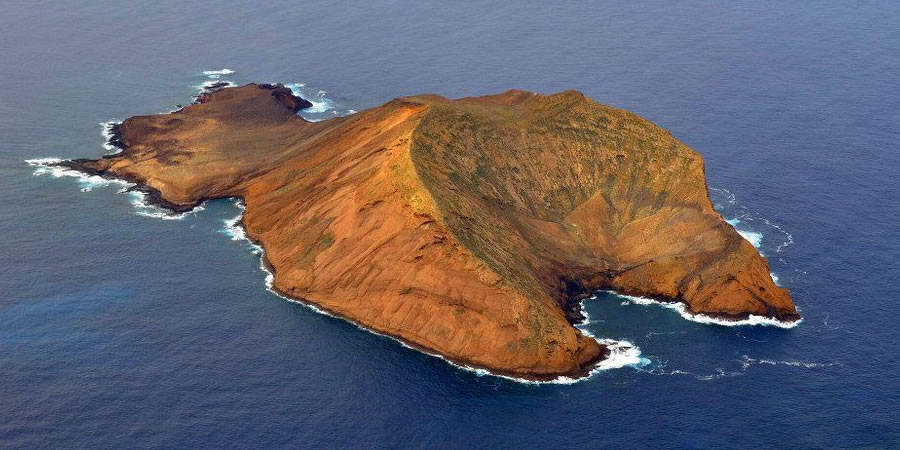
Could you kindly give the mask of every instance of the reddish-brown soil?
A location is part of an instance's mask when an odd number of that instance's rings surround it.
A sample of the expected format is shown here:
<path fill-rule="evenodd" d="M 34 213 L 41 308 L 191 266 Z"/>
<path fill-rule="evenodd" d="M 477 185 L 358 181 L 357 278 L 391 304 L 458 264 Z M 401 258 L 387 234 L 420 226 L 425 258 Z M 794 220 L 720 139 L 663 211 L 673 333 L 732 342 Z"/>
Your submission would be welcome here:
<path fill-rule="evenodd" d="M 579 318 L 578 299 L 599 288 L 685 303 L 690 311 L 734 320 L 754 314 L 790 321 L 799 317 L 787 291 L 773 284 L 766 260 L 714 211 L 708 196 L 702 157 L 662 129 L 629 112 L 599 104 L 573 91 L 546 96 L 514 90 L 493 96 L 450 100 L 437 96 L 404 97 L 348 117 L 310 123 L 294 113 L 306 104 L 281 86 L 251 84 L 205 94 L 199 102 L 174 113 L 133 117 L 120 124 L 117 135 L 125 151 L 99 160 L 78 160 L 67 163 L 81 170 L 136 181 L 161 205 L 182 211 L 210 198 L 241 197 L 247 206 L 243 220 L 248 236 L 263 245 L 279 292 L 316 305 L 366 327 L 463 363 L 510 375 L 538 379 L 585 374 L 608 350 L 570 324 Z"/>

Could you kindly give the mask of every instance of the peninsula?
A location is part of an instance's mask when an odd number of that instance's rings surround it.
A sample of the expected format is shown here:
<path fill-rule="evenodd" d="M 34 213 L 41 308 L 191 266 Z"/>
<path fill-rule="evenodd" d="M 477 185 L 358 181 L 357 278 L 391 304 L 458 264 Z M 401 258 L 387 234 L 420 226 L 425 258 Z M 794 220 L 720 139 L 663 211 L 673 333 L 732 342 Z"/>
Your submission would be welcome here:
<path fill-rule="evenodd" d="M 600 289 L 684 303 L 690 312 L 735 320 L 757 314 L 789 322 L 800 318 L 787 291 L 774 284 L 766 260 L 714 210 L 709 198 L 702 157 L 661 128 L 632 113 L 597 103 L 574 90 L 549 95 L 513 90 L 496 95 L 452 100 L 435 95 L 404 97 L 350 116 L 310 123 L 295 113 L 311 105 L 281 85 L 251 84 L 206 92 L 193 104 L 172 113 L 131 117 L 117 126 L 110 141 L 123 151 L 95 160 L 75 160 L 59 163 L 84 172 L 132 181 L 157 204 L 181 212 L 212 198 L 240 197 L 247 207 L 242 223 L 249 237 L 262 245 L 278 291 L 452 361 L 530 380 L 583 375 L 609 353 L 601 343 L 572 326 L 581 319 L 580 300 Z"/>

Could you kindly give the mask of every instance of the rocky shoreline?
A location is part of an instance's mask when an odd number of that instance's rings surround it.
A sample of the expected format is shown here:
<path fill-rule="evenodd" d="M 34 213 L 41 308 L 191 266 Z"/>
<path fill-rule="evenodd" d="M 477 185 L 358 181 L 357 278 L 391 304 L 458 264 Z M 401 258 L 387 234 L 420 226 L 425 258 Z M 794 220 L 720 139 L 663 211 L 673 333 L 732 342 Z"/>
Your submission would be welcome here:
<path fill-rule="evenodd" d="M 470 178 L 453 178 L 471 169 L 448 167 L 459 157 L 450 154 L 433 158 L 419 148 L 441 149 L 442 153 L 469 139 L 455 130 L 458 119 L 443 118 L 444 113 L 484 114 L 484 120 L 522 112 L 547 110 L 554 120 L 564 113 L 552 109 L 559 103 L 591 114 L 605 114 L 603 120 L 632 121 L 630 127 L 646 127 L 645 123 L 606 107 L 599 108 L 578 93 L 544 97 L 515 90 L 500 95 L 452 102 L 438 97 L 407 97 L 359 114 L 317 123 L 306 122 L 295 113 L 312 105 L 280 84 L 219 87 L 199 95 L 194 104 L 169 114 L 136 116 L 110 128 L 109 144 L 123 151 L 96 160 L 78 159 L 57 164 L 89 175 L 118 179 L 134 184 L 128 189 L 145 194 L 145 201 L 179 214 L 210 199 L 240 197 L 248 206 L 242 219 L 247 238 L 264 248 L 263 264 L 272 274 L 272 291 L 466 368 L 484 369 L 496 375 L 547 382 L 561 377 L 582 378 L 611 356 L 609 347 L 574 327 L 585 319 L 582 303 L 599 289 L 680 303 L 691 313 L 728 321 L 743 320 L 758 314 L 777 320 L 800 319 L 784 290 L 774 286 L 763 258 L 710 208 L 701 163 L 691 153 L 652 153 L 660 162 L 688 158 L 692 173 L 662 180 L 681 184 L 661 193 L 663 199 L 674 194 L 689 207 L 673 207 L 649 197 L 630 200 L 648 219 L 627 219 L 627 224 L 672 223 L 678 226 L 671 232 L 658 235 L 664 242 L 694 235 L 707 237 L 670 257 L 673 245 L 628 244 L 630 236 L 648 235 L 639 228 L 617 237 L 605 231 L 614 217 L 592 212 L 617 211 L 597 202 L 588 193 L 536 208 L 534 203 L 515 206 L 517 197 L 495 198 L 476 183 L 482 171 L 506 167 L 533 170 L 532 161 L 498 150 L 489 156 L 498 160 L 467 175 Z M 570 189 L 565 183 L 580 183 L 552 177 L 512 185 L 523 197 L 554 189 Z M 623 253 L 633 263 L 614 262 L 606 253 L 620 242 L 635 246 Z M 561 133 L 573 142 L 592 142 L 568 131 L 542 130 L 534 139 Z M 626 163 L 640 154 L 612 152 L 613 165 Z M 601 175 L 616 183 L 628 170 Z M 614 186 L 615 203 L 629 193 Z M 698 294 L 715 301 L 699 309 Z M 547 220 L 564 207 L 568 218 Z M 670 140 L 667 136 L 647 127 L 654 139 Z M 702 277 L 690 275 L 692 269 L 710 272 Z M 655 257 L 641 257 L 641 252 L 663 252 Z M 580 229 L 597 229 L 598 235 L 584 234 Z M 584 128 L 594 134 L 610 128 Z M 508 254 L 508 244 L 520 249 Z"/>
<path fill-rule="evenodd" d="M 86 163 L 93 163 L 97 160 L 79 159 L 72 160 L 63 160 L 54 165 L 77 171 L 89 176 L 98 176 L 105 179 L 112 180 L 119 180 L 132 184 L 126 190 L 126 192 L 139 192 L 145 195 L 145 200 L 148 204 L 159 207 L 176 214 L 191 211 L 204 202 L 213 198 L 204 198 L 190 204 L 178 204 L 167 201 L 163 196 L 159 190 L 148 185 L 140 178 L 132 175 L 122 174 L 113 174 L 104 169 L 100 169 Z M 114 159 L 117 155 L 103 155 L 102 159 Z"/>
<path fill-rule="evenodd" d="M 310 306 L 319 312 L 351 323 L 369 332 L 395 340 L 405 347 L 442 359 L 462 369 L 475 371 L 482 370 L 492 375 L 507 378 L 515 381 L 536 382 L 552 382 L 563 379 L 579 380 L 587 377 L 595 370 L 596 366 L 611 354 L 607 346 L 601 346 L 603 350 L 597 355 L 596 359 L 587 361 L 583 366 L 571 372 L 542 376 L 536 376 L 515 372 L 508 372 L 480 365 L 475 361 L 457 358 L 450 358 L 440 354 L 438 350 L 420 345 L 384 330 L 372 329 L 337 311 L 329 309 L 303 298 L 294 296 L 280 289 L 273 284 L 267 288 L 286 300 Z M 132 185 L 125 192 L 140 192 L 145 195 L 144 200 L 147 204 L 166 210 L 173 214 L 190 212 L 203 203 L 215 198 L 203 199 L 191 205 L 182 205 L 169 202 L 163 198 L 159 191 L 147 185 L 137 178 L 123 178 L 82 164 L 92 159 L 65 160 L 45 165 L 62 167 L 80 172 L 88 176 L 99 176 L 105 179 L 126 182 Z M 573 314 L 572 324 L 576 325 L 584 321 L 583 304 L 591 295 L 581 295 L 570 299 L 567 303 Z M 274 277 L 276 270 L 266 257 L 264 244 L 245 234 L 245 238 L 252 244 L 262 249 L 261 260 L 262 269 Z M 115 146 L 124 151 L 126 148 L 117 134 L 118 125 L 114 125 L 112 135 L 107 143 Z M 103 155 L 107 159 L 113 158 L 118 154 Z M 243 227 L 242 218 L 237 225 Z"/>

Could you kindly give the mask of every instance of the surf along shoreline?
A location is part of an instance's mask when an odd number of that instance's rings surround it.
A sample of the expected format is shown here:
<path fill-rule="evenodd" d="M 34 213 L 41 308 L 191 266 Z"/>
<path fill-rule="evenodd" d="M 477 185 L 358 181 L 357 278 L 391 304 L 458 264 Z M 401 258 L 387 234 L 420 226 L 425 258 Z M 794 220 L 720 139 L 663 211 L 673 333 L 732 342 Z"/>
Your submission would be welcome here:
<path fill-rule="evenodd" d="M 244 240 L 259 251 L 260 267 L 266 274 L 265 285 L 268 290 L 283 300 L 304 306 L 318 313 L 347 322 L 364 331 L 393 340 L 405 347 L 442 360 L 461 370 L 474 373 L 478 376 L 488 375 L 520 383 L 535 384 L 571 384 L 589 379 L 602 371 L 645 364 L 639 349 L 629 341 L 599 338 L 583 327 L 589 323 L 589 318 L 584 308 L 584 302 L 596 299 L 596 293 L 610 293 L 624 298 L 639 305 L 655 305 L 677 310 L 687 320 L 705 324 L 723 326 L 741 326 L 768 325 L 783 328 L 793 328 L 802 321 L 786 322 L 767 318 L 763 321 L 754 322 L 752 314 L 741 317 L 715 316 L 690 313 L 683 301 L 636 296 L 609 289 L 603 289 L 574 296 L 567 302 L 573 310 L 581 315 L 582 320 L 573 323 L 581 332 L 597 341 L 605 350 L 597 359 L 568 374 L 552 376 L 524 376 L 519 373 L 505 372 L 475 364 L 470 361 L 447 357 L 430 348 L 413 343 L 384 331 L 365 326 L 341 314 L 303 298 L 294 297 L 278 288 L 274 283 L 275 269 L 267 259 L 263 243 L 248 234 L 243 224 L 244 201 L 240 197 L 218 197 L 204 198 L 189 205 L 172 203 L 164 199 L 159 191 L 147 185 L 140 178 L 116 176 L 83 166 L 81 161 L 91 161 L 87 159 L 60 160 L 50 158 L 42 160 L 28 160 L 29 165 L 37 167 L 58 167 L 77 172 L 84 177 L 96 176 L 113 183 L 119 183 L 128 186 L 120 192 L 137 192 L 143 194 L 145 203 L 163 210 L 174 218 L 178 215 L 194 212 L 207 201 L 233 199 L 241 210 L 241 214 L 228 227 L 240 228 L 240 236 L 233 236 L 233 240 Z M 120 138 L 117 124 L 112 124 L 107 145 L 120 149 L 116 153 L 104 155 L 103 158 L 115 158 L 126 149 Z"/>
<path fill-rule="evenodd" d="M 598 358 L 570 373 L 552 376 L 524 376 L 520 373 L 499 371 L 494 368 L 484 367 L 467 360 L 447 357 L 430 348 L 416 344 L 382 330 L 365 326 L 341 314 L 303 298 L 294 297 L 278 288 L 274 283 L 275 269 L 266 257 L 265 248 L 262 242 L 251 237 L 243 226 L 242 215 L 231 226 L 240 228 L 240 235 L 237 239 L 246 241 L 259 250 L 260 267 L 266 274 L 265 286 L 268 290 L 284 300 L 304 306 L 318 313 L 350 323 L 358 328 L 379 336 L 389 338 L 408 348 L 443 360 L 460 369 L 480 375 L 489 375 L 523 383 L 542 383 L 569 384 L 587 379 L 599 371 L 632 365 L 638 362 L 639 351 L 631 342 L 597 338 L 585 330 L 581 331 L 598 342 L 605 349 Z M 137 192 L 145 195 L 142 199 L 146 204 L 162 209 L 173 218 L 182 218 L 178 215 L 194 212 L 207 201 L 216 200 L 234 199 L 243 206 L 243 199 L 236 197 L 226 197 L 204 198 L 190 205 L 176 204 L 165 200 L 156 189 L 145 185 L 139 178 L 113 176 L 108 173 L 81 166 L 80 159 L 64 160 L 46 158 L 26 161 L 32 167 L 59 168 L 80 173 L 82 178 L 99 177 L 111 183 L 118 183 L 126 186 L 121 193 Z M 580 309 L 589 297 L 585 297 L 577 301 Z M 616 359 L 626 358 L 628 361 L 617 361 Z M 62 175 L 77 176 L 73 174 Z"/>
<path fill-rule="evenodd" d="M 598 338 L 580 326 L 588 324 L 583 302 L 596 296 L 590 292 L 573 293 L 566 302 L 565 311 L 570 318 L 570 322 L 584 334 L 596 340 L 603 350 L 594 358 L 572 372 L 560 375 L 526 375 L 520 372 L 505 372 L 494 368 L 482 367 L 467 360 L 447 357 L 430 348 L 411 342 L 382 330 L 368 327 L 306 299 L 293 297 L 278 288 L 274 282 L 275 270 L 268 260 L 262 243 L 247 234 L 241 218 L 233 225 L 241 227 L 243 238 L 260 249 L 261 267 L 267 273 L 266 282 L 268 289 L 283 299 L 304 305 L 318 312 L 347 321 L 360 328 L 378 335 L 392 338 L 407 347 L 442 359 L 460 368 L 482 374 L 488 374 L 522 382 L 574 382 L 589 378 L 598 371 L 641 363 L 639 350 L 632 343 Z M 232 196 L 200 198 L 189 204 L 178 204 L 166 200 L 158 190 L 148 185 L 139 177 L 119 174 L 113 175 L 104 170 L 98 170 L 85 165 L 90 159 L 49 160 L 31 160 L 28 164 L 63 168 L 84 174 L 89 177 L 99 177 L 109 181 L 122 183 L 128 186 L 122 191 L 141 193 L 143 202 L 175 214 L 182 214 L 194 211 L 206 201 L 227 198 L 237 198 Z M 691 313 L 683 299 L 660 299 L 640 297 L 640 293 L 620 293 L 601 286 L 599 290 L 611 292 L 629 299 L 639 304 L 655 303 L 670 308 L 675 305 L 686 319 L 702 323 L 730 326 L 739 325 L 773 325 L 789 329 L 801 321 L 783 322 L 773 318 L 761 323 L 754 322 L 754 316 L 747 314 L 735 316 L 712 316 Z M 127 149 L 122 139 L 120 123 L 108 124 L 103 135 L 107 138 L 105 148 L 117 150 L 101 157 L 104 159 L 120 158 Z M 623 358 L 632 362 L 610 361 Z M 202 102 L 202 95 L 197 97 L 197 102 Z"/>
<path fill-rule="evenodd" d="M 266 274 L 265 286 L 268 290 L 284 300 L 304 306 L 318 313 L 347 322 L 360 329 L 382 337 L 390 338 L 405 347 L 445 361 L 457 368 L 480 376 L 489 375 L 520 383 L 537 384 L 570 384 L 586 380 L 603 371 L 641 364 L 640 351 L 634 344 L 624 340 L 616 340 L 596 337 L 586 329 L 578 328 L 582 333 L 598 342 L 604 350 L 597 358 L 569 373 L 550 376 L 530 375 L 504 371 L 478 365 L 469 360 L 447 357 L 430 348 L 409 341 L 385 331 L 365 326 L 341 314 L 303 298 L 294 297 L 279 289 L 274 283 L 275 269 L 268 261 L 263 243 L 248 234 L 242 222 L 243 210 L 241 216 L 231 225 L 241 229 L 238 239 L 246 241 L 259 250 L 260 267 Z M 206 201 L 234 199 L 244 208 L 242 198 L 232 196 L 203 198 L 190 204 L 177 204 L 165 200 L 159 191 L 145 184 L 141 178 L 130 176 L 114 176 L 106 172 L 83 166 L 88 159 L 77 159 L 67 160 L 52 158 L 26 160 L 31 167 L 60 168 L 81 174 L 81 178 L 99 177 L 110 183 L 117 183 L 125 186 L 121 193 L 137 192 L 143 195 L 142 201 L 150 206 L 157 207 L 176 218 L 180 215 L 198 211 Z M 127 149 L 121 142 L 117 123 L 110 126 L 108 145 L 119 148 L 119 152 L 103 155 L 103 159 L 117 158 Z M 572 298 L 584 320 L 572 324 L 578 326 L 587 325 L 587 315 L 583 309 L 584 302 L 593 298 L 589 293 Z M 63 175 L 78 176 L 64 173 Z"/>

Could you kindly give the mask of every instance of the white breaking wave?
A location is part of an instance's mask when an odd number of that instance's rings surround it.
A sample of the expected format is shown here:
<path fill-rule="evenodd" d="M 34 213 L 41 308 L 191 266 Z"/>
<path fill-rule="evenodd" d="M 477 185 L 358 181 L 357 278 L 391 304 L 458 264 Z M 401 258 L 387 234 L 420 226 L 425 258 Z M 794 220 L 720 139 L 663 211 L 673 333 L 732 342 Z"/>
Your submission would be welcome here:
<path fill-rule="evenodd" d="M 101 135 L 104 139 L 103 144 L 103 148 L 107 150 L 107 154 L 110 155 L 119 153 L 123 150 L 111 144 L 110 141 L 113 136 L 113 128 L 121 123 L 121 121 L 115 120 L 110 121 L 102 122 L 99 124 L 101 127 Z"/>
<path fill-rule="evenodd" d="M 228 75 L 236 73 L 234 72 L 236 71 L 226 68 L 222 68 L 224 69 L 216 70 L 208 70 L 201 72 L 205 75 L 209 77 L 217 77 L 223 75 Z"/>
<path fill-rule="evenodd" d="M 237 216 L 230 219 L 223 220 L 224 226 L 222 232 L 235 241 L 245 241 L 250 247 L 252 252 L 259 256 L 261 270 L 266 274 L 265 285 L 268 291 L 286 301 L 303 306 L 317 313 L 342 320 L 352 324 L 359 329 L 397 342 L 404 347 L 442 360 L 459 369 L 474 373 L 478 376 L 493 376 L 524 384 L 571 384 L 588 379 L 603 371 L 625 367 L 639 367 L 650 363 L 648 359 L 642 358 L 640 350 L 630 342 L 622 340 L 618 341 L 610 339 L 599 339 L 581 326 L 587 323 L 587 313 L 584 314 L 586 318 L 578 327 L 586 335 L 592 337 L 599 343 L 607 347 L 610 352 L 609 356 L 595 365 L 593 369 L 586 375 L 578 378 L 561 376 L 551 380 L 543 381 L 531 380 L 493 373 L 486 369 L 473 367 L 451 361 L 441 355 L 415 347 L 398 338 L 369 329 L 353 321 L 333 314 L 310 303 L 305 302 L 282 295 L 274 287 L 274 275 L 265 264 L 265 252 L 263 247 L 249 239 L 242 225 L 243 214 L 246 208 L 243 202 L 237 198 L 234 204 L 242 212 Z M 595 295 L 589 299 L 596 299 Z"/>
<path fill-rule="evenodd" d="M 24 161 L 30 166 L 35 167 L 33 176 L 49 175 L 55 178 L 69 177 L 76 178 L 80 185 L 81 192 L 89 192 L 98 187 L 104 187 L 114 185 L 121 186 L 120 193 L 126 192 L 128 188 L 134 186 L 134 184 L 120 179 L 109 179 L 95 175 L 89 175 L 79 171 L 57 165 L 65 160 L 57 158 L 39 158 Z"/>
<path fill-rule="evenodd" d="M 327 92 L 323 90 L 315 90 L 307 87 L 305 83 L 287 83 L 283 85 L 290 89 L 294 95 L 302 98 L 310 102 L 312 106 L 298 112 L 306 121 L 315 122 L 327 119 L 328 117 L 354 115 L 357 111 L 353 109 L 342 110 L 337 108 L 335 102 L 331 99 L 327 97 Z"/>
<path fill-rule="evenodd" d="M 301 113 L 318 114 L 324 113 L 333 109 L 334 105 L 332 101 L 326 97 L 327 92 L 320 90 L 313 94 L 311 90 L 307 89 L 305 83 L 288 83 L 284 85 L 291 90 L 294 95 L 302 98 L 310 102 L 312 106 L 301 111 Z M 306 119 L 312 121 L 317 121 L 314 119 Z"/>
<path fill-rule="evenodd" d="M 722 188 L 710 188 L 711 197 L 716 198 L 715 208 L 735 230 L 741 236 L 750 243 L 764 256 L 773 250 L 776 255 L 781 253 L 786 248 L 794 243 L 792 234 L 783 229 L 783 227 L 753 212 L 738 202 L 734 193 Z M 777 239 L 771 239 L 772 232 L 779 234 L 783 237 L 782 241 L 776 245 Z M 774 273 L 770 273 L 775 284 L 780 286 L 778 276 Z M 784 258 L 778 257 L 779 262 L 785 263 Z M 765 234 L 759 228 L 767 229 Z"/>
<path fill-rule="evenodd" d="M 794 243 L 793 236 L 780 225 L 753 212 L 737 201 L 735 194 L 725 188 L 710 188 L 710 193 L 723 197 L 714 206 L 726 220 L 730 224 L 734 227 L 737 232 L 762 252 L 764 233 L 750 227 L 747 222 L 765 225 L 783 236 L 783 241 L 774 247 L 775 253 L 779 253 Z"/>
<path fill-rule="evenodd" d="M 326 98 L 322 98 L 316 99 L 308 99 L 312 105 L 312 106 L 306 109 L 305 112 L 312 113 L 321 113 L 329 111 L 333 108 L 333 104 L 330 100 Z"/>
<path fill-rule="evenodd" d="M 214 86 L 220 83 L 224 83 L 224 87 L 233 87 L 238 85 L 231 80 L 223 79 L 223 76 L 236 73 L 235 71 L 227 68 L 224 68 L 219 70 L 206 70 L 201 73 L 208 79 L 195 87 L 199 91 L 198 95 L 206 92 Z"/>
<path fill-rule="evenodd" d="M 89 175 L 79 171 L 57 165 L 65 160 L 57 158 L 39 158 L 24 161 L 30 166 L 35 167 L 33 176 L 49 175 L 55 178 L 70 177 L 76 179 L 80 185 L 81 192 L 89 192 L 98 187 L 119 186 L 118 194 L 128 194 L 137 215 L 166 220 L 179 220 L 203 210 L 204 204 L 199 205 L 191 210 L 181 213 L 174 213 L 166 209 L 158 207 L 147 202 L 145 193 L 131 189 L 135 184 L 121 179 L 113 178 L 107 178 L 96 175 Z"/>
<path fill-rule="evenodd" d="M 245 207 L 244 203 L 239 199 L 234 201 L 234 206 L 242 212 L 233 218 L 223 220 L 224 226 L 222 233 L 230 237 L 231 241 L 244 241 L 251 249 L 252 253 L 262 256 L 263 252 L 263 248 L 248 238 L 242 223 Z M 268 270 L 261 263 L 261 268 L 270 275 Z M 267 276 L 267 287 L 272 291 Z"/>
<path fill-rule="evenodd" d="M 726 222 L 733 226 L 735 229 L 742 237 L 753 245 L 757 249 L 761 250 L 761 246 L 763 237 L 763 234 L 759 232 L 742 229 L 738 227 L 741 222 L 741 220 L 737 218 L 732 219 L 726 219 Z"/>
<path fill-rule="evenodd" d="M 222 83 L 226 85 L 222 87 L 234 87 L 238 85 L 230 80 L 209 80 L 204 82 L 199 85 L 195 86 L 198 90 L 200 94 L 207 92 L 210 89 L 217 84 Z"/>
<path fill-rule="evenodd" d="M 623 307 L 632 304 L 645 306 L 652 305 L 674 310 L 680 314 L 684 319 L 699 323 L 732 327 L 739 326 L 771 326 L 788 329 L 798 326 L 802 322 L 802 318 L 792 322 L 785 322 L 775 319 L 767 317 L 755 315 L 749 315 L 748 318 L 740 320 L 730 320 L 717 318 L 701 314 L 694 314 L 688 311 L 686 305 L 680 302 L 664 302 L 644 297 L 625 295 L 612 291 L 603 291 L 625 299 L 622 303 Z"/>
<path fill-rule="evenodd" d="M 342 110 L 337 108 L 335 102 L 327 96 L 327 92 L 323 90 L 316 90 L 307 87 L 305 83 L 287 83 L 283 85 L 290 89 L 293 94 L 306 100 L 313 104 L 309 108 L 303 109 L 298 113 L 308 121 L 315 122 L 324 120 L 330 117 L 351 115 L 356 113 L 357 111 L 353 109 Z M 211 70 L 203 71 L 203 74 L 209 79 L 194 87 L 202 94 L 206 92 L 218 83 L 225 83 L 225 87 L 234 87 L 238 85 L 234 82 L 223 77 L 229 75 L 236 73 L 233 69 L 222 69 L 220 70 Z"/>
<path fill-rule="evenodd" d="M 142 216 L 165 220 L 181 220 L 190 215 L 195 215 L 199 212 L 205 210 L 205 202 L 195 207 L 188 211 L 180 213 L 175 213 L 164 208 L 153 205 L 146 200 L 147 194 L 140 191 L 129 191 L 130 201 L 134 207 L 136 214 Z"/>

